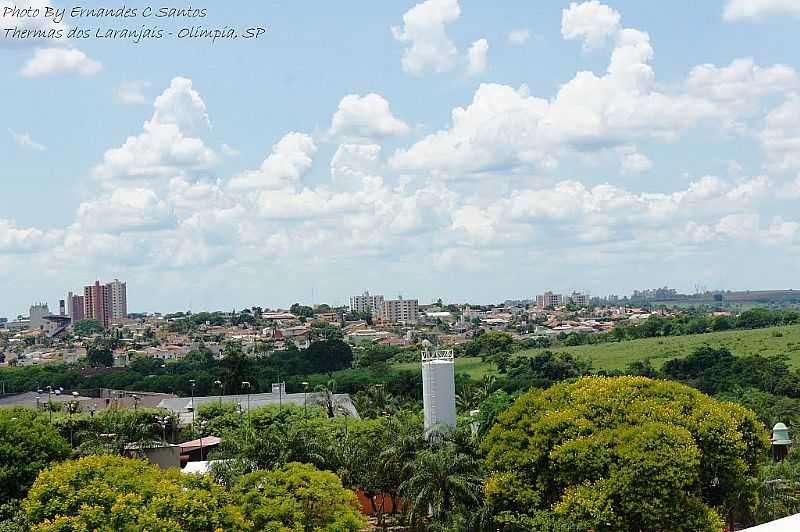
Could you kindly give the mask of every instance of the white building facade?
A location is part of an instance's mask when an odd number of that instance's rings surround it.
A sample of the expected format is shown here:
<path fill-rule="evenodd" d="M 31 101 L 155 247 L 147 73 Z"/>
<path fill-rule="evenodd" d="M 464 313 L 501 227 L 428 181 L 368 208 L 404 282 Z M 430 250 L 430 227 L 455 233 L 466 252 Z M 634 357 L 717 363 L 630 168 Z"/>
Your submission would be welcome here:
<path fill-rule="evenodd" d="M 352 312 L 365 313 L 376 315 L 380 313 L 384 302 L 384 295 L 370 295 L 368 291 L 366 291 L 361 295 L 351 296 L 350 301 L 350 309 Z"/>
<path fill-rule="evenodd" d="M 116 279 L 106 285 L 110 299 L 110 308 L 112 321 L 126 320 L 128 315 L 127 304 L 126 283 L 122 282 Z"/>
<path fill-rule="evenodd" d="M 423 351 L 422 356 L 424 423 L 425 432 L 427 436 L 434 432 L 442 432 L 456 428 L 456 411 L 454 373 L 454 356 L 452 350 L 440 350 L 438 351 Z"/>

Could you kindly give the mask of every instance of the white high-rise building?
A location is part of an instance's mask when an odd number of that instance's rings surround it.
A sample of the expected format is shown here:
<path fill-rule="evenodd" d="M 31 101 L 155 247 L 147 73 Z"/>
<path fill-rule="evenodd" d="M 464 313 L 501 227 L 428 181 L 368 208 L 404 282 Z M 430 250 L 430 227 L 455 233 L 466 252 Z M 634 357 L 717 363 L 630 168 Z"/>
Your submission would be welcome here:
<path fill-rule="evenodd" d="M 454 370 L 454 356 L 452 350 L 441 350 L 432 352 L 422 351 L 423 404 L 424 408 L 424 425 L 426 436 L 432 432 L 445 431 L 456 427 L 456 412 Z"/>
<path fill-rule="evenodd" d="M 418 320 L 419 312 L 418 300 L 414 299 L 404 299 L 401 297 L 395 300 L 384 300 L 380 313 L 381 320 L 387 323 L 408 325 L 409 324 L 416 324 Z"/>
<path fill-rule="evenodd" d="M 127 306 L 126 283 L 122 282 L 116 279 L 106 285 L 110 299 L 110 308 L 111 320 L 115 321 L 127 319 L 128 313 Z"/>
<path fill-rule="evenodd" d="M 384 295 L 370 295 L 368 291 L 365 291 L 363 295 L 350 296 L 350 309 L 352 312 L 365 313 L 376 315 L 380 313 L 384 302 Z"/>

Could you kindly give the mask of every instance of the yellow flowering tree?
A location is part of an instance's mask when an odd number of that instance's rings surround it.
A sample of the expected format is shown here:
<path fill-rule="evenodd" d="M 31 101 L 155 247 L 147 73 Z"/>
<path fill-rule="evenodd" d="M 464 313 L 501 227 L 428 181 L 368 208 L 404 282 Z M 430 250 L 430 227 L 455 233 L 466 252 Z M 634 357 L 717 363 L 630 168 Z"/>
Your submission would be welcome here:
<path fill-rule="evenodd" d="M 251 529 L 233 502 L 232 497 L 208 477 L 185 475 L 176 470 L 162 472 L 159 468 L 142 461 L 113 456 L 93 456 L 75 460 L 67 461 L 41 472 L 22 504 L 22 510 L 33 532 L 46 532 L 91 530 L 140 531 L 148 530 L 171 531 L 242 531 Z"/>
<path fill-rule="evenodd" d="M 519 398 L 497 421 L 483 445 L 489 473 L 485 490 L 486 499 L 493 512 L 515 523 L 548 515 L 568 517 L 599 532 L 624 530 L 721 531 L 725 520 L 747 518 L 747 510 L 755 506 L 757 467 L 768 446 L 767 432 L 751 411 L 734 404 L 719 402 L 685 385 L 639 377 L 585 377 L 575 382 L 558 384 L 544 391 L 533 391 Z"/>

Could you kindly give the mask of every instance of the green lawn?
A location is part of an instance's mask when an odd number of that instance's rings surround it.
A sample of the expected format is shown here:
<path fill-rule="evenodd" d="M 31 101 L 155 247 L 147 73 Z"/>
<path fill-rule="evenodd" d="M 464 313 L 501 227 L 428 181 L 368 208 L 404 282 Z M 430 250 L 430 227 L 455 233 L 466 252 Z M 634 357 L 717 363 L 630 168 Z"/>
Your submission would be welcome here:
<path fill-rule="evenodd" d="M 638 360 L 649 359 L 655 367 L 659 367 L 668 359 L 687 356 L 698 346 L 727 347 L 735 355 L 741 356 L 759 354 L 765 356 L 780 354 L 789 354 L 793 368 L 800 368 L 800 325 L 750 330 L 742 330 L 682 336 L 654 338 L 603 344 L 553 348 L 552 351 L 567 351 L 590 361 L 594 369 L 624 369 L 627 364 Z M 482 363 L 480 358 L 458 358 L 456 362 L 456 372 L 467 374 L 474 378 L 480 378 L 495 371 L 492 365 Z M 401 369 L 412 369 L 419 368 L 419 363 L 407 363 L 395 366 Z M 542 349 L 520 351 L 516 355 L 535 355 Z"/>
<path fill-rule="evenodd" d="M 455 360 L 455 369 L 456 373 L 461 373 L 468 374 L 471 378 L 480 379 L 485 375 L 497 372 L 492 364 L 484 364 L 479 357 L 462 357 Z M 395 369 L 404 370 L 421 371 L 421 366 L 420 362 L 413 362 L 409 363 L 403 363 L 394 365 Z"/>

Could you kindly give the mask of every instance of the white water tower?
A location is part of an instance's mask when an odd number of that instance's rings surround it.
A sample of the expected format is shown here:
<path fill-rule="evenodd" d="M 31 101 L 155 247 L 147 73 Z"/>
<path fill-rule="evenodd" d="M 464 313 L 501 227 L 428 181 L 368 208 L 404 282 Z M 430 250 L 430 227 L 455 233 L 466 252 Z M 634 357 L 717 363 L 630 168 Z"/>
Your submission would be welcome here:
<path fill-rule="evenodd" d="M 424 421 L 425 433 L 445 431 L 455 428 L 456 424 L 455 386 L 454 377 L 454 356 L 452 350 L 443 350 L 429 351 L 422 351 L 423 402 L 424 406 Z"/>

